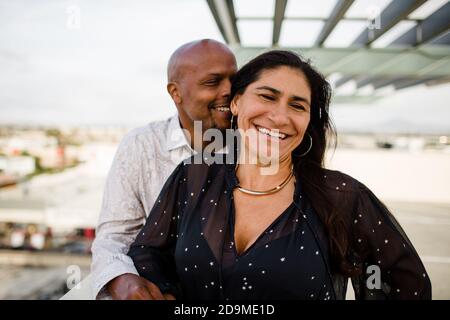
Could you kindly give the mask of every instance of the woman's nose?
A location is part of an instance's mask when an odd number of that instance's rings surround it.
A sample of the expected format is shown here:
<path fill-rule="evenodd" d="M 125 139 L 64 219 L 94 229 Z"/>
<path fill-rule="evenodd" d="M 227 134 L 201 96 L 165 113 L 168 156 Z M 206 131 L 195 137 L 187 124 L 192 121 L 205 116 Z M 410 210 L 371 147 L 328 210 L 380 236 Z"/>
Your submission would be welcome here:
<path fill-rule="evenodd" d="M 271 120 L 277 127 L 281 127 L 288 124 L 289 122 L 289 118 L 287 110 L 284 106 L 280 104 L 274 108 L 273 108 L 269 114 L 269 120 Z"/>

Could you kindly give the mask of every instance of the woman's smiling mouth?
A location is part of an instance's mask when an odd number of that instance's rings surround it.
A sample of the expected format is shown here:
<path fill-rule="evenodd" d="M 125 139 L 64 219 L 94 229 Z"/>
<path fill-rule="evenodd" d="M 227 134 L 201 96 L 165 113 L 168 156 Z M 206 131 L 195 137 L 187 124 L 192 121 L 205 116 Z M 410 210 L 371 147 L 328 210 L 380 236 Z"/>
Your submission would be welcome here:
<path fill-rule="evenodd" d="M 268 136 L 272 138 L 277 138 L 281 140 L 283 140 L 287 137 L 290 136 L 286 134 L 282 132 L 281 132 L 277 129 L 271 129 L 256 125 L 255 126 L 257 130 L 257 131 Z"/>

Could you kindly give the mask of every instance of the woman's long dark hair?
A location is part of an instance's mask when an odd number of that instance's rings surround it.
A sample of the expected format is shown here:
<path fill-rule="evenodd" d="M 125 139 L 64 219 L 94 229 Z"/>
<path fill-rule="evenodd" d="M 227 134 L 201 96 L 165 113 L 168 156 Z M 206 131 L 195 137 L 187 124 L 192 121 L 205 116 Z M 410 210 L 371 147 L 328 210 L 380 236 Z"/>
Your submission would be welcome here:
<path fill-rule="evenodd" d="M 331 87 L 322 75 L 312 67 L 309 61 L 305 61 L 295 53 L 289 51 L 273 50 L 256 57 L 242 67 L 237 73 L 233 80 L 230 96 L 231 100 L 237 95 L 243 94 L 248 86 L 257 80 L 263 71 L 285 66 L 298 70 L 305 75 L 311 90 L 311 98 L 310 121 L 302 142 L 292 153 L 294 168 L 297 177 L 302 183 L 302 188 L 325 227 L 329 240 L 330 251 L 333 269 L 345 275 L 350 276 L 360 272 L 348 260 L 349 249 L 348 227 L 339 212 L 339 207 L 325 189 L 325 176 L 323 163 L 328 141 L 336 142 L 336 134 L 328 112 L 331 95 Z M 303 156 L 298 156 L 305 153 L 310 145 L 309 133 L 312 139 L 312 148 Z"/>

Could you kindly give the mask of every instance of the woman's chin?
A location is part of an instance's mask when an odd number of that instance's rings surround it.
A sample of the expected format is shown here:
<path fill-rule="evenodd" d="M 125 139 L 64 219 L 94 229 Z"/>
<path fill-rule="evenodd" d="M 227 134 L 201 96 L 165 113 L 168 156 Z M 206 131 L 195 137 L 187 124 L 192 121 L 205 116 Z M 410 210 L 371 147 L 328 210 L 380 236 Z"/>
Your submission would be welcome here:
<path fill-rule="evenodd" d="M 269 157 L 260 155 L 258 155 L 257 158 L 257 165 L 261 167 L 268 167 L 274 164 L 279 159 L 273 159 Z"/>
<path fill-rule="evenodd" d="M 278 163 L 284 158 L 282 153 L 280 155 L 279 149 L 272 151 L 270 147 L 263 150 L 259 148 L 252 148 L 247 145 L 245 149 L 246 151 L 245 158 L 245 162 L 249 164 L 257 164 L 261 166 L 269 166 L 274 163 Z"/>

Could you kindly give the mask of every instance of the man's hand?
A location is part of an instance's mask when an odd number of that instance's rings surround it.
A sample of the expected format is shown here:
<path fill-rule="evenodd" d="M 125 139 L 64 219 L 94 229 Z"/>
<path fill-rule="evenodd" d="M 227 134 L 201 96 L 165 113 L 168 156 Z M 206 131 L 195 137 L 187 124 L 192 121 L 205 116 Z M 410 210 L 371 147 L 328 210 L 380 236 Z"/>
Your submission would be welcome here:
<path fill-rule="evenodd" d="M 153 283 L 149 281 L 144 278 L 131 273 L 127 273 L 119 276 L 110 281 L 106 286 L 107 290 L 114 300 L 175 300 L 174 296 L 170 294 L 162 294 L 159 288 Z"/>

